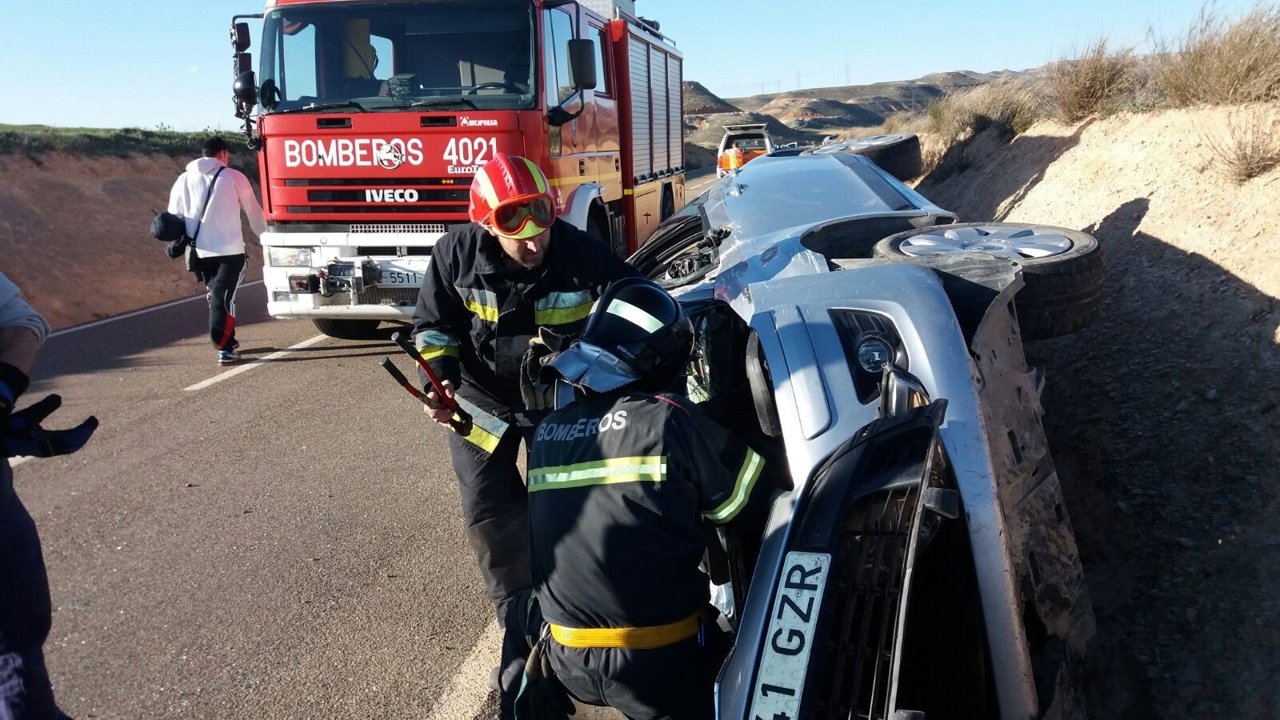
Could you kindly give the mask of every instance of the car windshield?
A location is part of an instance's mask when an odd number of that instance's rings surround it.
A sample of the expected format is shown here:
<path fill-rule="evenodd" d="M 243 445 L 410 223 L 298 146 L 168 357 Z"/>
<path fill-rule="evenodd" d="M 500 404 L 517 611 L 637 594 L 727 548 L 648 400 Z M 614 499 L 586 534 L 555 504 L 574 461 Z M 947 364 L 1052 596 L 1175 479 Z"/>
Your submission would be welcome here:
<path fill-rule="evenodd" d="M 394 110 L 410 106 L 437 109 L 531 109 L 535 104 L 532 3 L 509 0 L 380 4 L 307 5 L 274 10 L 265 17 L 263 29 L 263 56 L 261 64 L 261 101 L 265 112 L 348 108 L 354 111 Z"/>

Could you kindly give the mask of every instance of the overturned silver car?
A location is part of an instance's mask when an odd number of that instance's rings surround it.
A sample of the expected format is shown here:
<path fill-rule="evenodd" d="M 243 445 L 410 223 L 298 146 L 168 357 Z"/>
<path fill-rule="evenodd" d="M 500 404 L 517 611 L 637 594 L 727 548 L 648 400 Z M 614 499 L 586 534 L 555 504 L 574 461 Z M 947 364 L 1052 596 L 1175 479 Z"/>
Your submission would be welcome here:
<path fill-rule="evenodd" d="M 737 640 L 716 684 L 718 718 L 994 718 L 1085 717 L 1081 659 L 1094 627 L 1072 529 L 1040 419 L 1042 376 L 1026 366 L 1022 340 L 1072 333 L 1097 317 L 1103 298 L 1102 258 L 1092 237 L 1060 228 L 992 223 L 962 223 L 864 158 L 841 152 L 765 156 L 725 178 L 666 222 L 631 262 L 674 292 L 700 330 L 688 391 L 718 418 L 787 466 L 795 488 L 778 496 L 762 539 L 726 538 L 724 555 L 709 562 Z"/>

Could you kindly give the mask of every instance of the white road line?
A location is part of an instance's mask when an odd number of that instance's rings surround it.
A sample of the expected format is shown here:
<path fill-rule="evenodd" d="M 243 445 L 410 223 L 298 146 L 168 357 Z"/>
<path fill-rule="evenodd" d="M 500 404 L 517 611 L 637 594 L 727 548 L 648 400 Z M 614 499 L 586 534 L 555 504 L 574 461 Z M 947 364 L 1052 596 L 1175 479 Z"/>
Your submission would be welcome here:
<path fill-rule="evenodd" d="M 206 380 L 200 382 L 184 388 L 184 391 L 197 391 L 237 375 L 250 370 L 259 365 L 287 355 L 291 352 L 314 345 L 328 337 L 324 335 L 319 335 L 294 345 L 286 349 L 247 362 Z"/>
<path fill-rule="evenodd" d="M 59 330 L 49 334 L 50 338 L 102 325 L 111 322 L 125 319 L 150 312 L 156 311 L 193 301 L 206 299 L 207 293 L 177 300 L 111 317 Z M 252 285 L 261 284 L 262 280 L 241 284 L 238 288 L 244 288 Z"/>
<path fill-rule="evenodd" d="M 434 705 L 427 720 L 472 720 L 483 706 L 491 689 L 489 683 L 491 670 L 499 664 L 502 635 L 497 623 L 494 619 L 488 625 L 453 678 L 449 688 Z"/>

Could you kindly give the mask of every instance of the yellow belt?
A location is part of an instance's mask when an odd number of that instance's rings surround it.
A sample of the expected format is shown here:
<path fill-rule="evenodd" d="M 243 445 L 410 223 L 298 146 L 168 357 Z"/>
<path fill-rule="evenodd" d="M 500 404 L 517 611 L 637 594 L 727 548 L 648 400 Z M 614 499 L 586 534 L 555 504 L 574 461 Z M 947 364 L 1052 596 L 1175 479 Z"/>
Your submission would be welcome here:
<path fill-rule="evenodd" d="M 570 628 L 549 623 L 552 637 L 563 646 L 577 648 L 609 648 L 654 649 L 670 645 L 695 635 L 699 631 L 700 612 L 673 623 L 655 626 L 610 628 Z"/>

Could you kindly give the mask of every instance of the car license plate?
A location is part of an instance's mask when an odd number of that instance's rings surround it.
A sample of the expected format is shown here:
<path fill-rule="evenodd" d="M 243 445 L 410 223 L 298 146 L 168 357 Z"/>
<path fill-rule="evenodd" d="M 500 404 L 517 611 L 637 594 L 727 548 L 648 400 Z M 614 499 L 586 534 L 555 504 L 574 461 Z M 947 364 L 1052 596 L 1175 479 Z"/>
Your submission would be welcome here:
<path fill-rule="evenodd" d="M 768 720 L 794 720 L 798 719 L 808 664 L 815 638 L 815 632 L 830 562 L 830 554 L 796 551 L 787 554 L 769 624 L 753 694 L 750 717 Z"/>
<path fill-rule="evenodd" d="M 379 284 L 387 286 L 416 287 L 421 286 L 423 279 L 423 274 L 419 272 L 408 271 L 392 269 L 382 269 L 381 274 L 381 280 Z"/>

